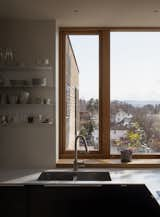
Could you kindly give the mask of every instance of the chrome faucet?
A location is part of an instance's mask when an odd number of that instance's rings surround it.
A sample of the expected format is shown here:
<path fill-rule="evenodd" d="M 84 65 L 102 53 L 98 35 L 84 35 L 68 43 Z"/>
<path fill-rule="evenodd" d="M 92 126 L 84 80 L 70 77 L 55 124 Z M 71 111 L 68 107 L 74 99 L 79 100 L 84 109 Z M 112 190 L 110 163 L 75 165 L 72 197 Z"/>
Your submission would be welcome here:
<path fill-rule="evenodd" d="M 78 139 L 82 139 L 85 147 L 85 151 L 88 152 L 88 149 L 86 140 L 82 135 L 78 135 L 77 137 L 76 135 L 75 142 L 75 148 L 74 159 L 73 166 L 73 170 L 76 171 L 78 170 L 78 162 L 79 164 L 78 159 L 78 154 L 77 143 Z"/>

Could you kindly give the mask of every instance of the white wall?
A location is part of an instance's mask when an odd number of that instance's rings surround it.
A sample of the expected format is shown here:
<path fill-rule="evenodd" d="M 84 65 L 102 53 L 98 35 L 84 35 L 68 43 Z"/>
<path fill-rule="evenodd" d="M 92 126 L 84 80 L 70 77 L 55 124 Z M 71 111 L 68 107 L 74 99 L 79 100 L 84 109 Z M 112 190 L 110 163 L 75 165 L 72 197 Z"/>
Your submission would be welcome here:
<path fill-rule="evenodd" d="M 50 72 L 49 78 L 52 80 L 53 88 L 50 93 L 54 105 L 53 105 L 49 113 L 53 116 L 54 122 L 53 126 L 47 126 L 37 127 L 33 126 L 29 127 L 27 126 L 5 127 L 0 127 L 0 168 L 8 168 L 6 169 L 15 168 L 15 169 L 22 168 L 54 168 L 56 160 L 56 141 L 57 139 L 55 131 L 56 127 L 56 119 L 55 100 L 56 92 L 55 86 L 56 82 L 55 67 L 55 40 L 56 28 L 55 21 L 31 21 L 23 20 L 19 21 L 7 20 L 1 20 L 0 23 L 1 34 L 0 35 L 0 48 L 12 48 L 16 50 L 16 61 L 21 64 L 30 65 L 34 65 L 40 60 L 49 59 L 50 64 L 54 68 Z M 22 73 L 20 76 L 22 77 Z"/>

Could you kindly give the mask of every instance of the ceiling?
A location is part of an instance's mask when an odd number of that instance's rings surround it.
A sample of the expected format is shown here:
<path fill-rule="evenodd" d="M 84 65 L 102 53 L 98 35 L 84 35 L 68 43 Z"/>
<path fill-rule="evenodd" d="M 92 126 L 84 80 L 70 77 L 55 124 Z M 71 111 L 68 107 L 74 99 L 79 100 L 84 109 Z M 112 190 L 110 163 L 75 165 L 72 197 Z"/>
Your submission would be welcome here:
<path fill-rule="evenodd" d="M 140 27 L 160 27 L 160 0 L 0 0 L 0 18 L 23 19 L 56 19 L 59 26 L 88 26 L 121 27 L 129 26 Z"/>

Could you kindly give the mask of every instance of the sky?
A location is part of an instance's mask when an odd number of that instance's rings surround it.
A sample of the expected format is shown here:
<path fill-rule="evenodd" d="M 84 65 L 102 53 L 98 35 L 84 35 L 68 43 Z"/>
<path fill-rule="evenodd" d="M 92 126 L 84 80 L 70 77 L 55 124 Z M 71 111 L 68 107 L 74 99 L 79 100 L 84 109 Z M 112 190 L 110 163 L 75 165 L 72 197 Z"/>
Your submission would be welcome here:
<path fill-rule="evenodd" d="M 110 73 L 111 81 L 110 79 L 111 87 L 111 100 L 156 100 L 160 101 L 160 32 L 111 32 L 111 48 L 110 52 L 111 56 L 111 63 L 110 65 L 111 69 Z M 71 36 L 71 41 L 75 54 L 79 68 L 80 74 L 80 98 L 88 99 L 93 97 L 94 98 L 98 98 L 98 85 L 99 81 L 98 76 L 99 58 L 98 60 L 99 52 L 99 45 L 98 36 Z"/>
<path fill-rule="evenodd" d="M 79 94 L 81 99 L 83 99 L 98 98 L 99 94 L 99 66 L 99 37 L 95 35 L 88 35 L 90 36 L 84 35 L 79 36 L 81 35 L 75 36 L 77 35 L 71 36 L 70 34 L 70 38 L 77 62 L 79 70 Z"/>

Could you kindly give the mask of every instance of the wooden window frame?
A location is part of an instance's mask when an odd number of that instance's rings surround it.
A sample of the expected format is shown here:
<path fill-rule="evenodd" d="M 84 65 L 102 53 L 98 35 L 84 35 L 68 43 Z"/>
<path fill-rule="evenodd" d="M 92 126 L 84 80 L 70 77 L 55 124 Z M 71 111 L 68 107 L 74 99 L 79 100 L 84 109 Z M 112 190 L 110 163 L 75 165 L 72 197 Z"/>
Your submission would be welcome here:
<path fill-rule="evenodd" d="M 59 29 L 59 159 L 69 159 L 74 157 L 74 151 L 69 151 L 65 149 L 65 138 L 66 140 L 65 131 L 65 87 L 65 41 L 66 35 L 70 34 L 77 35 L 99 35 L 99 151 L 91 151 L 88 153 L 79 153 L 79 158 L 90 159 L 97 159 L 120 158 L 120 154 L 110 154 L 110 32 L 127 31 L 138 31 L 142 32 L 153 31 L 160 31 L 160 28 L 155 28 L 151 27 L 145 28 L 142 27 L 138 28 L 127 28 L 129 27 L 123 28 L 99 28 L 76 27 L 72 28 L 68 27 L 63 27 Z M 133 158 L 149 159 L 150 158 L 160 158 L 160 154 L 156 153 L 157 154 L 134 154 Z"/>

